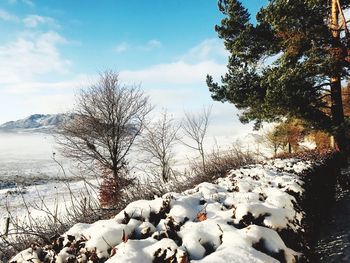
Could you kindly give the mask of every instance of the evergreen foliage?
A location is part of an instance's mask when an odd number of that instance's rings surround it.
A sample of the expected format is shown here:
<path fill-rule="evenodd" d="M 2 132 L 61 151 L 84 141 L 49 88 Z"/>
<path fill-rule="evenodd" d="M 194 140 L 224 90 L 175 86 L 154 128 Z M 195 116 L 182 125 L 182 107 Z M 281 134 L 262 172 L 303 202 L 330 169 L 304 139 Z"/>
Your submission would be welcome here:
<path fill-rule="evenodd" d="M 238 0 L 219 0 L 219 9 L 224 15 L 220 25 L 214 27 L 218 34 L 224 41 L 226 49 L 230 52 L 228 71 L 222 78 L 220 84 L 215 82 L 211 76 L 207 75 L 207 84 L 214 100 L 233 103 L 238 109 L 242 110 L 240 117 L 242 122 L 255 121 L 257 129 L 263 121 L 276 121 L 286 117 L 293 117 L 306 120 L 315 128 L 327 131 L 334 135 L 341 149 L 345 148 L 344 136 L 345 132 L 345 124 L 340 87 L 341 81 L 348 78 L 350 65 L 348 57 L 349 39 L 349 34 L 342 17 L 343 9 L 349 6 L 348 1 L 304 0 L 272 0 L 258 12 L 255 25 L 250 20 L 250 16 L 246 8 Z"/>

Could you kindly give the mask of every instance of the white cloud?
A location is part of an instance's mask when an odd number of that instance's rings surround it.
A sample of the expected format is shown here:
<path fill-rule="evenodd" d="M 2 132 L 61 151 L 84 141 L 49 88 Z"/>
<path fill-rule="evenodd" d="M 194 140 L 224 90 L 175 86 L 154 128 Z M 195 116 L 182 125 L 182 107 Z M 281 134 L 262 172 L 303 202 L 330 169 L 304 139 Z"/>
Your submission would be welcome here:
<path fill-rule="evenodd" d="M 155 39 L 154 39 L 152 40 L 151 40 L 147 42 L 147 46 L 150 48 L 160 48 L 162 46 L 161 42 Z"/>
<path fill-rule="evenodd" d="M 6 85 L 6 89 L 3 89 L 3 94 L 21 94 L 38 93 L 48 91 L 53 92 L 57 92 L 67 90 L 74 91 L 72 90 L 77 90 L 81 88 L 89 86 L 93 83 L 95 83 L 98 78 L 98 75 L 92 75 L 80 74 L 72 78 L 59 81 L 52 82 L 44 81 L 32 81 L 13 83 Z"/>
<path fill-rule="evenodd" d="M 69 80 L 53 82 L 41 82 L 37 81 L 29 82 L 21 82 L 8 85 L 5 89 L 4 92 L 8 94 L 19 94 L 38 93 L 46 90 L 50 90 L 52 92 L 53 90 L 72 89 L 76 89 L 83 86 L 83 81 L 79 79 L 75 78 L 73 80 Z"/>
<path fill-rule="evenodd" d="M 224 62 L 225 64 L 229 54 L 227 50 L 226 50 L 222 41 L 218 39 L 206 39 L 200 43 L 196 46 L 192 48 L 185 54 L 180 58 L 181 60 L 189 62 L 203 61 L 208 60 L 221 61 L 225 60 Z"/>
<path fill-rule="evenodd" d="M 34 2 L 30 0 L 22 0 L 23 3 L 27 5 L 32 7 L 35 6 Z"/>
<path fill-rule="evenodd" d="M 149 68 L 141 70 L 131 71 L 121 71 L 120 73 L 121 79 L 130 82 L 138 82 L 156 84 L 190 84 L 199 83 L 204 84 L 207 73 L 217 77 L 225 73 L 226 69 L 226 65 L 221 64 L 211 61 L 204 61 L 194 64 L 190 64 L 183 61 L 178 61 L 173 63 L 155 65 Z"/>
<path fill-rule="evenodd" d="M 161 48 L 162 47 L 162 43 L 159 40 L 153 39 L 145 43 L 140 45 L 132 45 L 126 42 L 125 41 L 118 44 L 114 47 L 114 51 L 118 53 L 122 53 L 129 50 L 148 51 L 150 51 Z"/>
<path fill-rule="evenodd" d="M 162 46 L 162 44 L 159 40 L 153 39 L 151 40 L 150 40 L 146 43 L 142 45 L 135 47 L 138 49 L 144 51 L 150 51 L 161 48 Z"/>
<path fill-rule="evenodd" d="M 114 51 L 118 53 L 122 53 L 128 50 L 129 48 L 129 44 L 127 42 L 123 42 L 119 44 L 114 48 Z"/>
<path fill-rule="evenodd" d="M 209 103 L 208 96 L 207 92 L 203 92 L 197 87 L 190 88 L 180 87 L 166 87 L 152 88 L 146 88 L 146 92 L 150 97 L 152 103 L 158 107 L 163 108 L 167 108 L 169 112 L 170 112 L 176 117 L 182 116 L 182 110 L 186 107 L 184 106 L 190 107 L 190 105 L 196 107 L 201 107 L 204 102 L 204 104 Z"/>
<path fill-rule="evenodd" d="M 26 96 L 26 99 L 22 102 L 24 106 L 30 109 L 32 114 L 33 113 L 51 113 L 49 114 L 67 112 L 71 110 L 73 108 L 74 104 L 74 94 L 70 93 L 71 94 L 64 94 L 44 95 Z"/>
<path fill-rule="evenodd" d="M 211 74 L 214 78 L 218 78 L 222 75 L 224 75 L 227 70 L 226 66 L 228 54 L 220 40 L 214 39 L 208 39 L 203 41 L 178 58 L 176 61 L 168 63 L 154 65 L 146 69 L 134 70 L 125 70 L 120 72 L 120 76 L 122 80 L 131 83 L 155 84 L 159 85 L 166 84 L 176 85 L 183 84 L 194 84 L 205 85 L 206 74 Z"/>
<path fill-rule="evenodd" d="M 20 2 L 27 5 L 31 7 L 34 7 L 35 5 L 33 1 L 29 0 L 8 0 L 8 3 L 11 4 L 18 4 L 16 3 Z"/>
<path fill-rule="evenodd" d="M 62 57 L 57 46 L 67 43 L 67 40 L 56 32 L 50 31 L 43 33 L 37 33 L 29 32 L 22 34 L 14 41 L 1 46 L 0 47 L 0 84 L 7 84 L 24 83 L 30 81 L 32 81 L 35 76 L 48 73 L 66 73 L 70 64 L 70 61 Z"/>
<path fill-rule="evenodd" d="M 3 20 L 9 22 L 19 22 L 19 18 L 16 16 L 6 11 L 7 10 L 0 9 L 0 20 Z"/>
<path fill-rule="evenodd" d="M 53 18 L 44 16 L 36 15 L 28 15 L 22 20 L 25 26 L 29 28 L 35 28 L 39 26 L 40 25 L 46 25 L 58 28 L 60 27 L 59 25 Z"/>
<path fill-rule="evenodd" d="M 0 106 L 0 110 L 2 113 L 0 117 L 0 123 L 7 121 L 23 118 L 35 113 L 43 113 L 47 114 L 52 113 L 60 113 L 69 111 L 73 108 L 74 104 L 74 96 L 73 92 L 64 92 L 66 93 L 52 94 L 27 94 L 23 95 L 17 94 L 9 94 L 1 95 L 2 100 Z"/>

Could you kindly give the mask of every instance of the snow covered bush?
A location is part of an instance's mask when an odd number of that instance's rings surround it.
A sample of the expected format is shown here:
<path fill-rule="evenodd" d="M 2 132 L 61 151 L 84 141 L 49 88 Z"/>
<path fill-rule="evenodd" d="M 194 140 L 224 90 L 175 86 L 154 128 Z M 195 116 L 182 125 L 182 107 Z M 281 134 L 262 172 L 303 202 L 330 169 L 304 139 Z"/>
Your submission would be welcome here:
<path fill-rule="evenodd" d="M 11 261 L 16 263 L 33 262 L 106 262 L 110 263 L 131 262 L 199 262 L 285 262 L 289 263 L 298 262 L 301 253 L 290 248 L 280 233 L 287 230 L 297 235 L 304 231 L 302 222 L 304 215 L 298 204 L 304 194 L 302 175 L 312 167 L 312 163 L 293 159 L 277 160 L 258 165 L 254 165 L 230 171 L 226 177 L 220 178 L 214 183 L 204 182 L 191 189 L 181 193 L 170 192 L 153 200 L 141 200 L 130 203 L 112 219 L 98 221 L 92 224 L 76 224 L 62 236 L 52 239 L 50 244 L 40 247 L 31 247 L 15 256 Z"/>

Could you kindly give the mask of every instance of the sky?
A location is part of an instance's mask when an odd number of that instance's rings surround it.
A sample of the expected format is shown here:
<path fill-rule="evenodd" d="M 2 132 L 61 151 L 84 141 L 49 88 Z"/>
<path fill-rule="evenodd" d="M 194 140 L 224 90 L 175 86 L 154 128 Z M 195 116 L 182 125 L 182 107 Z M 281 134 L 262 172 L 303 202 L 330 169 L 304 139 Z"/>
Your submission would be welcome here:
<path fill-rule="evenodd" d="M 217 7 L 217 0 L 130 0 L 126 1 L 118 0 L 0 0 L 0 123 L 7 121 L 19 119 L 35 113 L 56 113 L 70 111 L 74 104 L 74 94 L 94 81 L 102 71 L 111 70 L 118 72 L 122 83 L 141 85 L 159 111 L 166 108 L 173 116 L 178 117 L 185 111 L 196 112 L 204 106 L 213 105 L 212 118 L 215 128 L 212 132 L 224 136 L 233 135 L 252 130 L 250 125 L 243 126 L 239 122 L 236 110 L 232 104 L 224 104 L 212 101 L 204 79 L 208 73 L 218 80 L 225 73 L 228 54 L 214 29 L 215 24 L 219 24 L 222 16 Z M 244 0 L 243 4 L 253 16 L 268 0 Z"/>

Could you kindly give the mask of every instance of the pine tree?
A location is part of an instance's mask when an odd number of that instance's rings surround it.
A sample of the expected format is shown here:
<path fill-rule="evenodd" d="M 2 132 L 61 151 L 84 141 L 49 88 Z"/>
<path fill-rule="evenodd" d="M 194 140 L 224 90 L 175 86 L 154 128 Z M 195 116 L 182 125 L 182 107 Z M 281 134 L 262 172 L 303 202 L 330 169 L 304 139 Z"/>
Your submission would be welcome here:
<path fill-rule="evenodd" d="M 344 112 L 345 117 L 350 118 L 350 82 L 348 82 L 346 87 L 343 88 L 342 93 L 342 97 Z"/>
<path fill-rule="evenodd" d="M 350 43 L 350 38 L 343 12 L 349 5 L 347 1 L 333 0 L 270 0 L 269 4 L 261 9 L 256 16 L 256 24 L 251 23 L 247 9 L 237 0 L 219 0 L 219 9 L 225 16 L 215 28 L 230 54 L 227 73 L 222 78 L 220 84 L 215 82 L 211 76 L 207 76 L 207 84 L 214 100 L 233 103 L 238 109 L 242 110 L 240 117 L 242 122 L 255 121 L 257 127 L 264 121 L 275 121 L 293 117 L 306 120 L 316 129 L 327 131 L 334 135 L 339 149 L 344 153 L 347 149 L 345 135 L 346 130 L 342 99 L 341 81 L 348 78 L 350 64 L 348 54 Z M 331 103 L 326 103 L 329 96 Z"/>

